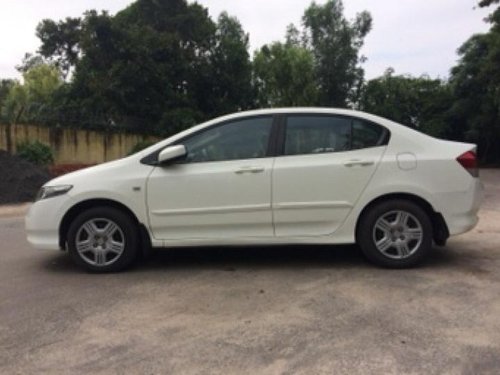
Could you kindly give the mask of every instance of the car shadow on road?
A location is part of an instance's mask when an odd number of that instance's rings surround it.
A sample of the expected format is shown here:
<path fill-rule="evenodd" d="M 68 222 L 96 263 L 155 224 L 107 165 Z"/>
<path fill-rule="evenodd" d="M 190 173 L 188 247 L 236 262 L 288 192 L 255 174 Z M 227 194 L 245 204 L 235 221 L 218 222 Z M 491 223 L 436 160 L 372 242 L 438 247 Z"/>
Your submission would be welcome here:
<path fill-rule="evenodd" d="M 213 269 L 229 271 L 247 268 L 321 268 L 339 268 L 362 267 L 367 265 L 361 252 L 357 246 L 315 246 L 251 246 L 231 247 L 233 246 L 155 249 L 145 258 L 140 259 L 130 271 L 137 272 L 144 272 L 166 270 Z M 73 264 L 67 253 L 63 252 L 43 258 L 42 267 L 53 272 L 80 272 L 79 268 Z"/>
<path fill-rule="evenodd" d="M 234 271 L 238 269 L 268 269 L 272 268 L 281 269 L 321 268 L 342 269 L 372 267 L 365 259 L 357 245 L 342 246 L 310 245 L 288 246 L 276 246 L 210 247 L 156 249 L 145 259 L 141 259 L 131 271 L 136 272 L 145 272 L 167 270 L 209 269 L 229 271 Z M 455 254 L 452 249 L 435 247 L 422 267 L 427 268 L 451 267 L 461 263 L 459 254 Z M 84 272 L 74 265 L 66 253 L 61 253 L 44 259 L 43 267 L 52 272 Z"/>
<path fill-rule="evenodd" d="M 357 266 L 362 266 L 366 263 L 358 247 L 354 246 L 263 246 L 256 247 L 250 246 L 242 247 L 209 247 L 161 249 L 154 252 L 151 257 L 143 261 L 136 269 L 141 270 L 146 270 L 166 268 L 194 268 L 221 269 L 232 271 L 238 268 L 298 268 L 309 267 L 327 268 L 336 267 L 347 268 Z"/>

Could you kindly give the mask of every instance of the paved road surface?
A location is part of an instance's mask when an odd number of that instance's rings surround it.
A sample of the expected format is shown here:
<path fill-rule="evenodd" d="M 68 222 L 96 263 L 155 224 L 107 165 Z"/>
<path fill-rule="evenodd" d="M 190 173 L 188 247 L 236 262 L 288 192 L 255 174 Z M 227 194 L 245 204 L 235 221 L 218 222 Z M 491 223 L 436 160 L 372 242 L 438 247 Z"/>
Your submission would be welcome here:
<path fill-rule="evenodd" d="M 4 209 L 0 224 L 0 374 L 59 373 L 100 373 L 181 374 L 216 373 L 233 374 L 432 373 L 500 374 L 500 172 L 483 171 L 482 175 L 487 187 L 487 200 L 481 213 L 481 224 L 471 233 L 452 239 L 444 249 L 436 248 L 431 258 L 423 267 L 411 270 L 393 271 L 374 268 L 364 262 L 356 247 L 302 247 L 176 250 L 164 251 L 130 272 L 111 275 L 88 275 L 73 266 L 65 254 L 32 250 L 25 241 L 22 218 L 12 209 Z"/>

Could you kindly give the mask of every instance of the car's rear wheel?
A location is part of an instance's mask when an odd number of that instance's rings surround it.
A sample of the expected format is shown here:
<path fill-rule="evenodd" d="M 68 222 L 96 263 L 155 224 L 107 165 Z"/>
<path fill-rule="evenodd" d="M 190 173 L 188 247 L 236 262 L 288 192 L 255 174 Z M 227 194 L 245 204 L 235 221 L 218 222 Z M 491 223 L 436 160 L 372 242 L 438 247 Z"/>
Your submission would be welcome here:
<path fill-rule="evenodd" d="M 85 211 L 78 215 L 69 227 L 68 236 L 68 248 L 71 257 L 76 264 L 92 272 L 114 272 L 119 271 L 131 265 L 137 257 L 138 249 L 138 240 L 137 227 L 131 218 L 126 213 L 111 207 L 97 207 Z"/>
<path fill-rule="evenodd" d="M 432 247 L 432 223 L 427 213 L 419 206 L 411 201 L 403 200 L 392 200 L 382 202 L 370 208 L 362 217 L 359 224 L 357 234 L 357 241 L 366 257 L 372 262 L 381 266 L 393 268 L 404 268 L 414 266 L 423 260 Z"/>

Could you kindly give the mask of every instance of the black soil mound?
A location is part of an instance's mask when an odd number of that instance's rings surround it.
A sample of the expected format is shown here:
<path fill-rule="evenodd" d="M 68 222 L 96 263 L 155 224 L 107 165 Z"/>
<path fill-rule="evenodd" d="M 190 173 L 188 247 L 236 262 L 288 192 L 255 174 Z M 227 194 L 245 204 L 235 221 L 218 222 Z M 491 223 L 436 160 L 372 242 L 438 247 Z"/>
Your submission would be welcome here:
<path fill-rule="evenodd" d="M 33 201 L 39 188 L 51 178 L 48 172 L 44 169 L 16 156 L 13 156 L 4 150 L 0 150 L 0 204 L 19 203 Z"/>

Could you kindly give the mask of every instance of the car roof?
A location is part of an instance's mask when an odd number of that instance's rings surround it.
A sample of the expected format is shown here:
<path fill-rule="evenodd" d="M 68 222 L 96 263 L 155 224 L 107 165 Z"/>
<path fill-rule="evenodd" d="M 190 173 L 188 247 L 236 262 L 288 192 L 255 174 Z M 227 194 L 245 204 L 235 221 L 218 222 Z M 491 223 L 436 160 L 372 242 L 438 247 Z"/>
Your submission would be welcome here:
<path fill-rule="evenodd" d="M 397 130 L 404 128 L 403 132 L 407 129 L 416 132 L 414 130 L 385 118 L 365 112 L 354 110 L 341 108 L 319 107 L 285 107 L 281 108 L 273 108 L 242 111 L 226 115 L 211 120 L 194 127 L 197 128 L 201 128 L 225 121 L 252 116 L 267 115 L 292 114 L 325 114 L 347 116 L 363 119 L 380 124 L 387 127 L 392 131 L 395 126 Z"/>
<path fill-rule="evenodd" d="M 209 122 L 227 119 L 232 119 L 242 117 L 264 115 L 291 114 L 300 114 L 304 113 L 317 114 L 334 114 L 358 117 L 363 118 L 373 117 L 374 116 L 364 112 L 354 110 L 338 108 L 318 107 L 284 107 L 280 108 L 276 108 L 258 109 L 238 112 L 223 116 Z"/>

